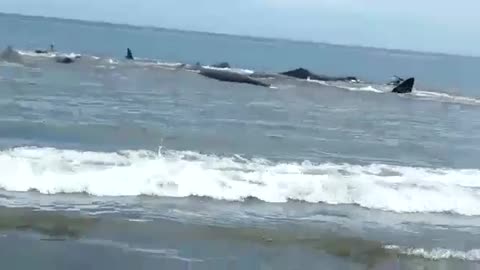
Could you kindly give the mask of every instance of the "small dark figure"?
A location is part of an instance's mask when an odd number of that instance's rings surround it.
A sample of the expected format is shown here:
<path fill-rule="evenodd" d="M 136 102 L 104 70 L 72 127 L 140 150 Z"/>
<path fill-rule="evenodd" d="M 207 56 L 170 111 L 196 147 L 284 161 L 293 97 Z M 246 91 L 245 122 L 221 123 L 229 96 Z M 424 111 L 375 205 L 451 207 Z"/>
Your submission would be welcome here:
<path fill-rule="evenodd" d="M 127 52 L 126 59 L 130 60 L 134 60 L 133 54 L 132 53 L 130 49 L 131 48 L 127 48 Z"/>
<path fill-rule="evenodd" d="M 73 63 L 74 61 L 75 60 L 69 57 L 63 56 L 59 56 L 61 57 L 56 57 L 55 61 L 58 63 L 67 64 Z"/>

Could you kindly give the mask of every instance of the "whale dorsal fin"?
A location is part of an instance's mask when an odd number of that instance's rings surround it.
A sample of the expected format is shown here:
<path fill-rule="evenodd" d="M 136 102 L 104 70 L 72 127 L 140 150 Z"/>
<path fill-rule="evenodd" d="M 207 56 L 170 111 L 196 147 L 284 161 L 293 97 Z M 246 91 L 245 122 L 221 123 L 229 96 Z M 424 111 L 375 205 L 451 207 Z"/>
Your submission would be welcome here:
<path fill-rule="evenodd" d="M 134 60 L 134 58 L 132 52 L 130 48 L 127 48 L 127 52 L 126 59 L 130 60 Z"/>

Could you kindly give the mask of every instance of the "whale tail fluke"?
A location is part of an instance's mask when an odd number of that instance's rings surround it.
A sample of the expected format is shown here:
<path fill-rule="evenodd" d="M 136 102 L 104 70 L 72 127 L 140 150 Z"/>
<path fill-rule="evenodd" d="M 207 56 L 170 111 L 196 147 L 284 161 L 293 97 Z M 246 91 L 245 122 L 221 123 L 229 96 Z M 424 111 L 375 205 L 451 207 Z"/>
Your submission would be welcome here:
<path fill-rule="evenodd" d="M 415 82 L 415 78 L 411 77 L 403 81 L 395 87 L 392 91 L 394 93 L 411 93 Z"/>
<path fill-rule="evenodd" d="M 132 52 L 130 48 L 127 48 L 127 52 L 126 59 L 130 60 L 134 60 L 134 58 Z"/>

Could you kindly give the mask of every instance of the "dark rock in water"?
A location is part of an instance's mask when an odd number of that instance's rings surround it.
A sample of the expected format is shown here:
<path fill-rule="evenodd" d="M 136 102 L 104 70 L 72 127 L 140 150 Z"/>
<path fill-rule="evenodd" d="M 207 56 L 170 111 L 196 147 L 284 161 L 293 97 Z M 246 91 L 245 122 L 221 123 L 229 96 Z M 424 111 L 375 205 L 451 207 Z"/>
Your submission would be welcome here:
<path fill-rule="evenodd" d="M 15 50 L 10 46 L 8 46 L 0 55 L 0 59 L 7 62 L 23 64 L 23 59 L 21 55 Z"/>
<path fill-rule="evenodd" d="M 221 68 L 230 68 L 230 66 L 228 62 L 223 62 L 219 63 L 212 65 L 212 67 Z"/>
<path fill-rule="evenodd" d="M 200 68 L 200 74 L 206 77 L 222 81 L 230 82 L 243 83 L 261 86 L 266 87 L 270 87 L 270 85 L 254 79 L 250 78 L 249 76 L 230 71 L 223 71 L 219 70 L 207 69 L 202 68 L 201 70 Z"/>
<path fill-rule="evenodd" d="M 127 48 L 127 54 L 125 58 L 129 60 L 134 60 L 134 58 L 131 50 L 129 49 L 131 48 Z"/>
<path fill-rule="evenodd" d="M 315 74 L 306 69 L 302 68 L 298 68 L 293 70 L 292 70 L 280 73 L 280 74 L 300 79 L 307 79 L 309 78 L 314 80 L 327 81 L 358 81 L 357 77 L 352 76 L 340 77 L 336 77 L 324 75 L 321 75 Z"/>
<path fill-rule="evenodd" d="M 412 77 L 402 82 L 391 91 L 394 93 L 408 93 L 412 92 L 413 87 L 415 82 L 415 79 Z"/>
<path fill-rule="evenodd" d="M 66 64 L 73 63 L 75 60 L 73 58 L 64 56 L 58 56 L 60 57 L 56 57 L 55 60 L 57 63 L 61 63 Z"/>

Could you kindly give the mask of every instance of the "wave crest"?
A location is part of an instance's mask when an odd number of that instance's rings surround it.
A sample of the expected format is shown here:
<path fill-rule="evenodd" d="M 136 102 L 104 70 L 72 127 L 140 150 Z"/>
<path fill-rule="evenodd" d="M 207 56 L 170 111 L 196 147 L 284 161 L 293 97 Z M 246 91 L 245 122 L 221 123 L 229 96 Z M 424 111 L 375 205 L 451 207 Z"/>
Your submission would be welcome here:
<path fill-rule="evenodd" d="M 479 170 L 431 169 L 374 164 L 367 166 L 328 163 L 314 164 L 308 161 L 300 163 L 276 163 L 260 159 L 245 159 L 241 157 L 221 157 L 185 151 L 164 151 L 157 153 L 149 151 L 97 152 L 85 152 L 50 148 L 20 147 L 0 152 L 0 187 L 10 191 L 24 191 L 35 190 L 46 194 L 83 192 L 97 196 L 130 196 L 147 195 L 177 197 L 201 196 L 224 200 L 242 200 L 253 197 L 267 202 L 280 203 L 290 200 L 298 200 L 313 203 L 342 204 L 355 204 L 367 208 L 399 212 L 451 212 L 466 215 L 480 215 L 480 210 L 477 206 L 480 202 Z"/>

